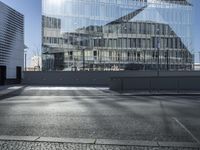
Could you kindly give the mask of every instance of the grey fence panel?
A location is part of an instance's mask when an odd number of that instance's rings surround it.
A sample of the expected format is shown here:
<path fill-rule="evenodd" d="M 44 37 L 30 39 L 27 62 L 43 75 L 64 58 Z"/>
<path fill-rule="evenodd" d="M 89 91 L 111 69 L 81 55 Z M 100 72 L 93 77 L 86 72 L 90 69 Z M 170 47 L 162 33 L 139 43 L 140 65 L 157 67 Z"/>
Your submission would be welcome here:
<path fill-rule="evenodd" d="M 139 78 L 140 77 L 136 77 L 134 78 L 125 78 L 123 79 L 125 80 L 121 79 L 121 82 L 123 82 L 123 85 L 122 90 L 133 90 L 131 89 L 136 90 L 149 90 L 150 82 L 149 78 L 147 77 L 143 77 L 141 81 L 141 77 Z"/>
<path fill-rule="evenodd" d="M 110 89 L 123 91 L 124 90 L 200 90 L 200 72 L 161 72 L 159 77 L 157 77 L 157 73 L 152 71 L 135 71 L 113 72 L 59 72 L 53 71 L 55 72 L 24 72 L 23 84 L 32 85 L 50 85 L 81 86 L 110 86 Z"/>
<path fill-rule="evenodd" d="M 195 77 L 189 76 L 191 77 L 183 77 L 181 78 L 180 76 L 179 81 L 179 88 L 182 90 L 200 90 L 200 77 Z"/>
<path fill-rule="evenodd" d="M 178 88 L 178 78 L 174 77 L 163 77 L 155 78 L 157 77 L 154 77 L 147 79 L 151 81 L 151 86 L 148 88 L 151 90 L 177 90 Z"/>
<path fill-rule="evenodd" d="M 188 90 L 192 90 L 197 91 L 195 90 L 200 90 L 200 75 L 199 77 L 195 76 L 195 77 L 190 76 L 186 77 L 180 76 L 173 76 L 175 77 L 169 76 L 171 77 L 131 77 L 133 78 L 127 77 L 115 77 L 111 78 L 110 87 L 111 90 L 121 91 L 140 90 L 147 90 L 151 91 L 160 90 L 170 90 L 175 91 Z"/>
<path fill-rule="evenodd" d="M 108 84 L 109 82 L 109 77 L 106 75 L 101 73 L 99 74 L 95 73 L 89 74 L 91 73 L 84 73 L 76 72 L 78 73 L 72 72 L 27 72 L 24 74 L 24 78 L 23 82 L 24 84 L 41 85 L 80 85 L 89 85 L 87 86 L 99 85 L 104 86 Z"/>
<path fill-rule="evenodd" d="M 96 71 L 86 72 L 59 72 L 53 71 L 51 72 L 24 72 L 24 75 L 23 84 L 38 85 L 72 85 L 79 86 L 109 86 L 110 80 L 111 77 L 115 76 L 120 77 L 125 77 L 123 76 L 130 77 L 148 76 L 152 76 L 156 75 L 156 73 L 151 71 L 147 72 L 139 71 L 131 71 L 111 72 L 102 71 L 94 72 Z"/>

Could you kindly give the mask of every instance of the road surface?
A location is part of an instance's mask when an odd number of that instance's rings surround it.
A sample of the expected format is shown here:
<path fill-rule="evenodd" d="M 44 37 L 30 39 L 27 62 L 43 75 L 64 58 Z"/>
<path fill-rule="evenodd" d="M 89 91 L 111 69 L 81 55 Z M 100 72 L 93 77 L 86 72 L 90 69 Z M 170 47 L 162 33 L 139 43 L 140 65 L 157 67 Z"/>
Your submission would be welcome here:
<path fill-rule="evenodd" d="M 104 88 L 64 87 L 46 87 L 28 86 L 19 89 L 0 99 L 0 135 L 17 136 L 34 136 L 45 137 L 72 138 L 95 139 L 133 140 L 143 141 L 186 142 L 199 143 L 200 139 L 200 96 L 124 96 Z"/>

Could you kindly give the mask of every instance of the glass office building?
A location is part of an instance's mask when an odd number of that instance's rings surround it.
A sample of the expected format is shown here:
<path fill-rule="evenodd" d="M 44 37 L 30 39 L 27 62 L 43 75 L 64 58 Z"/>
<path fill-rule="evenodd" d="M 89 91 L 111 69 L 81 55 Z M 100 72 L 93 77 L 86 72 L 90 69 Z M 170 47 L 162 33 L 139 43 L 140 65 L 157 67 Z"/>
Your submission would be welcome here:
<path fill-rule="evenodd" d="M 56 0 L 42 0 L 42 37 L 43 59 L 43 70 L 61 70 L 65 71 L 70 70 L 154 70 L 159 68 L 161 70 L 190 70 L 193 64 L 192 43 L 192 36 L 191 32 L 192 22 L 192 10 L 193 8 L 191 0 Z"/>

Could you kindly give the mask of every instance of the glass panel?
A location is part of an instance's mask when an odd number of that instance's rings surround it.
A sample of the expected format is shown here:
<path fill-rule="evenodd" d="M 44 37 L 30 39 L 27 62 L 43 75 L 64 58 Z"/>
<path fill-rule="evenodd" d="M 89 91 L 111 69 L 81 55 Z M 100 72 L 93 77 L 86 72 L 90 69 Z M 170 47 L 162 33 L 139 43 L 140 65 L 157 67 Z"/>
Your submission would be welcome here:
<path fill-rule="evenodd" d="M 161 68 L 165 68 L 166 65 L 173 66 L 170 68 L 177 68 L 178 64 L 177 62 L 183 61 L 183 66 L 177 69 L 190 69 L 192 64 L 192 40 L 191 29 L 192 23 L 191 19 L 192 9 L 192 1 L 178 0 L 168 1 L 170 0 L 56 0 L 43 0 L 42 10 L 43 16 L 42 22 L 43 28 L 43 42 L 42 44 L 45 51 L 43 55 L 47 55 L 46 60 L 55 59 L 50 62 L 54 62 L 54 67 L 50 68 L 49 65 L 44 69 L 48 70 L 52 70 L 52 68 L 62 70 L 73 70 L 70 68 L 76 68 L 80 70 L 84 68 L 91 69 L 95 69 L 99 68 L 103 69 L 110 68 L 114 68 L 118 70 L 134 69 L 156 69 L 158 59 L 161 59 Z M 83 53 L 85 53 L 85 65 L 83 68 Z M 180 50 L 184 52 L 182 55 L 178 55 Z M 125 61 L 129 61 L 128 65 L 123 63 Z M 160 57 L 157 56 L 159 49 L 160 51 Z M 57 58 L 62 56 L 64 60 Z M 166 55 L 165 51 L 168 51 L 168 55 Z M 64 63 L 62 65 L 58 64 L 62 62 Z M 138 62 L 141 63 L 138 68 Z M 147 66 L 146 68 L 142 67 Z"/>

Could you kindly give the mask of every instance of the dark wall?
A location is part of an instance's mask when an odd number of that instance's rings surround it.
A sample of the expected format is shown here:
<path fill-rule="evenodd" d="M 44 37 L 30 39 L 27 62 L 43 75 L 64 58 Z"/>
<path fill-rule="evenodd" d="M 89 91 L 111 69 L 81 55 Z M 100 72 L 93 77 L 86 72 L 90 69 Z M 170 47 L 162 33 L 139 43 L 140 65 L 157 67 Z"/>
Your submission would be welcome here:
<path fill-rule="evenodd" d="M 186 90 L 193 90 L 197 91 L 200 90 L 200 76 L 166 76 L 164 77 L 117 77 L 111 78 L 110 87 L 111 90 L 120 91 L 125 91 L 144 90 L 152 91 L 159 90 L 171 90 L 175 91 Z"/>
<path fill-rule="evenodd" d="M 144 75 L 142 76 L 147 76 L 151 75 L 151 76 L 155 75 L 155 72 L 149 72 L 144 74 L 144 72 L 133 72 L 129 71 L 125 72 L 58 72 L 55 71 L 51 72 L 24 72 L 24 75 L 23 84 L 40 85 L 61 85 L 88 86 L 109 86 L 110 82 L 110 78 L 116 76 L 120 77 L 127 76 L 131 77 L 134 76 L 139 76 Z"/>
<path fill-rule="evenodd" d="M 177 81 L 179 81 L 179 86 L 186 86 L 190 88 L 190 87 L 194 85 L 192 83 L 199 79 L 200 75 L 200 72 L 160 72 L 161 77 L 158 81 L 157 76 L 157 72 L 149 71 L 140 71 L 106 72 L 58 72 L 55 71 L 51 72 L 24 72 L 24 75 L 23 84 L 38 85 L 53 85 L 86 86 L 107 86 L 111 85 L 114 89 L 117 86 L 121 85 L 121 79 L 123 79 L 124 89 L 131 89 L 136 86 L 136 89 L 149 89 L 149 87 L 156 89 L 158 87 L 162 86 L 162 85 L 169 89 L 176 89 L 177 87 Z M 157 83 L 159 84 L 154 84 L 154 80 Z"/>

